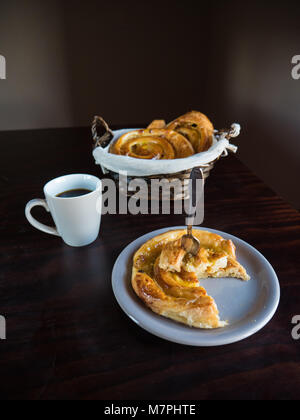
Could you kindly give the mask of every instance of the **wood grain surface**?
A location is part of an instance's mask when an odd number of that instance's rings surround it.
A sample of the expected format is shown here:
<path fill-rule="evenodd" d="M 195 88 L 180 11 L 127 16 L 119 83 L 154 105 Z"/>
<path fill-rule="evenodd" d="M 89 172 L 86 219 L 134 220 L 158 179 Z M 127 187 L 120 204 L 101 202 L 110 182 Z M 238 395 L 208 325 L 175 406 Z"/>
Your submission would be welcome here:
<path fill-rule="evenodd" d="M 7 321 L 7 340 L 0 341 L 0 399 L 262 399 L 300 399 L 300 341 L 293 340 L 291 319 L 295 315 L 300 315 L 300 214 L 277 196 L 234 156 L 220 160 L 206 184 L 205 226 L 225 231 L 247 241 L 265 255 L 274 267 L 280 280 L 282 295 L 278 311 L 272 320 L 262 331 L 242 342 L 218 348 L 193 348 L 170 343 L 149 334 L 134 324 L 120 309 L 113 296 L 111 285 L 111 273 L 115 260 L 124 247 L 141 235 L 160 228 L 184 224 L 183 216 L 103 216 L 99 239 L 88 247 L 76 249 L 64 245 L 61 239 L 37 231 L 28 224 L 24 215 L 24 206 L 31 198 L 43 198 L 42 187 L 49 180 L 60 175 L 78 172 L 84 172 L 101 176 L 100 168 L 95 166 L 91 153 L 90 130 L 82 128 L 53 130 L 0 133 L 0 314 L 5 316 Z M 39 220 L 52 224 L 51 217 L 40 208 L 32 212 Z"/>

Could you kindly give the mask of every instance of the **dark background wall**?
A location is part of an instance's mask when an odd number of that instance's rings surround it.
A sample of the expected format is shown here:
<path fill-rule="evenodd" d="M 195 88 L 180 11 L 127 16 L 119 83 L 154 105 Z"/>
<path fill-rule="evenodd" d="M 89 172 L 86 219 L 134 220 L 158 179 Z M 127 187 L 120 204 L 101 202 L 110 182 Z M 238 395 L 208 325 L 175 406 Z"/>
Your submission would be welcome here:
<path fill-rule="evenodd" d="M 0 0 L 0 54 L 6 57 L 7 71 L 7 80 L 0 80 L 0 130 L 29 129 L 71 125 L 75 122 L 73 118 L 70 97 L 69 76 L 67 72 L 67 63 L 64 36 L 64 27 L 61 3 L 57 1 L 15 0 Z"/>
<path fill-rule="evenodd" d="M 239 143 L 239 157 L 280 194 L 300 209 L 300 196 L 298 187 L 300 154 L 299 129 L 300 81 L 291 79 L 292 57 L 300 52 L 299 2 L 222 1 L 207 2 L 186 0 L 160 1 L 115 0 L 107 1 L 58 1 L 12 0 L 1 3 L 0 24 L 0 53 L 7 58 L 7 81 L 0 80 L 0 130 L 29 129 L 88 125 L 94 114 L 102 114 L 111 124 L 126 125 L 142 124 L 160 116 L 169 120 L 191 109 L 197 109 L 207 114 L 219 128 L 228 126 L 232 122 L 240 122 L 243 128 Z"/>

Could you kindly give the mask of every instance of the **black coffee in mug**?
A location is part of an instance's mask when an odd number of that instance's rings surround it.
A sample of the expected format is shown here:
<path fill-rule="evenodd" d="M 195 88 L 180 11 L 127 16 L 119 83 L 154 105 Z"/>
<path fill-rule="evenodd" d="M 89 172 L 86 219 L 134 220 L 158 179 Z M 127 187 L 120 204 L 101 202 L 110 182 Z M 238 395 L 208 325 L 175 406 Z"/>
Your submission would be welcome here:
<path fill-rule="evenodd" d="M 71 190 L 65 191 L 56 195 L 56 197 L 63 198 L 73 198 L 81 196 L 88 194 L 92 192 L 92 190 L 86 189 L 75 189 Z"/>

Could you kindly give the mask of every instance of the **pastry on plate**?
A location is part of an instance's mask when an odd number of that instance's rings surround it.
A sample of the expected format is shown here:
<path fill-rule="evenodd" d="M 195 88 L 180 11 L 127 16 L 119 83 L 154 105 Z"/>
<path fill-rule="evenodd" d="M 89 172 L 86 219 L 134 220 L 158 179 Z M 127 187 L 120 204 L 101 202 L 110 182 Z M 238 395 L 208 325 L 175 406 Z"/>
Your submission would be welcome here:
<path fill-rule="evenodd" d="M 194 150 L 188 139 L 176 131 L 156 128 L 151 129 L 142 129 L 129 132 L 120 137 L 112 146 L 111 152 L 116 154 L 128 156 L 141 159 L 168 159 L 185 158 L 194 154 Z"/>
<path fill-rule="evenodd" d="M 136 253 L 134 257 L 132 273 L 132 287 L 139 298 L 155 313 L 192 327 L 208 329 L 224 327 L 228 323 L 220 320 L 218 309 L 214 299 L 208 295 L 204 288 L 200 286 L 199 279 L 211 277 L 217 278 L 230 277 L 238 278 L 246 281 L 250 279 L 245 269 L 236 259 L 235 246 L 231 240 L 225 240 L 220 236 L 213 233 L 195 229 L 192 234 L 200 241 L 201 248 L 196 256 L 188 255 L 181 247 L 181 238 L 187 232 L 183 230 L 169 231 L 146 242 Z"/>
<path fill-rule="evenodd" d="M 167 128 L 174 130 L 186 137 L 190 142 L 193 146 L 195 153 L 199 153 L 208 150 L 212 146 L 213 142 L 213 137 L 214 129 L 213 125 L 207 116 L 197 111 L 192 111 L 178 118 L 174 121 L 167 125 Z"/>

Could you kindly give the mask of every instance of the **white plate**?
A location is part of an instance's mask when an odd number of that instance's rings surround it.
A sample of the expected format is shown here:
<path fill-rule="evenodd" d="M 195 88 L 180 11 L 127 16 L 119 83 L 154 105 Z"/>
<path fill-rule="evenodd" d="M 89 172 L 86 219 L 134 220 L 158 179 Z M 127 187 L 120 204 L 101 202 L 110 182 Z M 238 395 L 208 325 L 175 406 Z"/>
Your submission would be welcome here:
<path fill-rule="evenodd" d="M 125 248 L 116 261 L 112 274 L 112 285 L 115 296 L 119 304 L 126 314 L 138 325 L 149 332 L 157 336 L 170 341 L 191 346 L 218 346 L 233 343 L 244 339 L 254 334 L 264 327 L 271 319 L 275 313 L 279 304 L 280 296 L 280 289 L 278 279 L 274 270 L 268 261 L 255 248 L 243 241 L 231 235 L 211 229 L 200 228 L 220 235 L 226 239 L 231 239 L 237 247 L 237 257 L 240 263 L 244 266 L 251 277 L 250 282 L 245 282 L 235 279 L 209 279 L 201 280 L 200 283 L 215 300 L 218 306 L 221 319 L 229 321 L 229 325 L 223 329 L 206 330 L 194 329 L 166 318 L 159 316 L 146 307 L 142 301 L 136 296 L 131 286 L 131 275 L 133 255 L 146 241 L 160 234 L 170 230 L 182 229 L 184 227 L 178 227 L 159 230 L 140 237 Z"/>

